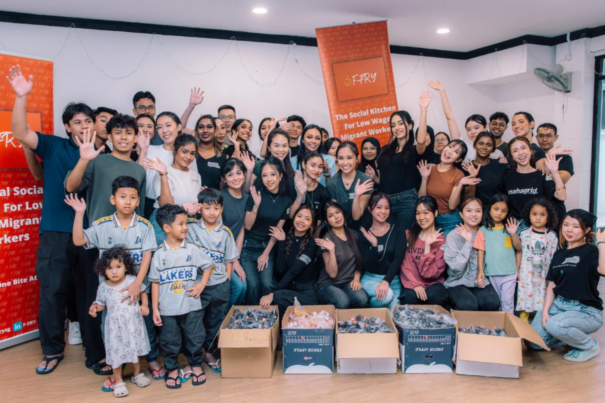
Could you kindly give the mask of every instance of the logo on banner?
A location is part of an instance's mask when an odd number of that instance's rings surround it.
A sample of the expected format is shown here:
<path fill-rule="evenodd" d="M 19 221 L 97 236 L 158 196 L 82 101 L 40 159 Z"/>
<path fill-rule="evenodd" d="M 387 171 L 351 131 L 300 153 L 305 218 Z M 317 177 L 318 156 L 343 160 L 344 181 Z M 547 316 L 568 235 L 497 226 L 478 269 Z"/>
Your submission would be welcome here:
<path fill-rule="evenodd" d="M 23 325 L 22 322 L 18 322 L 13 324 L 13 332 L 17 332 L 22 330 L 23 329 Z"/>
<path fill-rule="evenodd" d="M 334 75 L 337 95 L 339 102 L 388 94 L 388 89 L 384 58 L 381 57 L 337 63 L 332 64 Z"/>

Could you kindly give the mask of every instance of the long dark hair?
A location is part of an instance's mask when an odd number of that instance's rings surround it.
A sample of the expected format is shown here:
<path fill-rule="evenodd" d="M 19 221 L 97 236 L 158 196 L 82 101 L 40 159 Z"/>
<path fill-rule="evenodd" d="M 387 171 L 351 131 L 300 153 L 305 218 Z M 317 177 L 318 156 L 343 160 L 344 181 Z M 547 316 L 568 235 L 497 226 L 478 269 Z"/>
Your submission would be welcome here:
<path fill-rule="evenodd" d="M 270 117 L 266 117 L 261 120 L 258 127 L 258 134 L 261 141 L 263 140 L 261 136 L 261 129 L 264 122 L 268 120 L 271 121 L 272 118 Z M 279 122 L 277 123 L 275 128 L 279 128 L 280 126 Z M 267 135 L 268 137 L 268 134 Z"/>
<path fill-rule="evenodd" d="M 237 130 L 242 123 L 247 122 L 250 124 L 251 131 L 253 126 L 252 123 L 249 119 L 237 119 L 232 125 L 231 130 L 232 132 L 237 131 Z M 249 146 L 247 142 L 248 141 L 244 142 L 245 146 L 245 149 L 242 151 L 247 151 L 249 150 Z M 239 135 L 238 137 L 238 142 L 239 140 Z"/>
<path fill-rule="evenodd" d="M 472 115 L 466 119 L 465 124 L 465 129 L 468 124 L 468 123 L 472 121 L 478 123 L 483 126 L 485 127 L 489 126 L 485 117 L 479 114 L 474 114 Z"/>
<path fill-rule="evenodd" d="M 534 206 L 541 206 L 545 208 L 547 212 L 547 219 L 546 228 L 555 231 L 557 230 L 558 220 L 558 216 L 555 208 L 553 204 L 549 201 L 544 198 L 532 198 L 525 206 L 523 210 L 522 216 L 528 226 L 531 227 L 531 211 Z"/>
<path fill-rule="evenodd" d="M 271 156 L 270 147 L 271 143 L 275 137 L 280 136 L 285 136 L 289 148 L 289 137 L 286 131 L 282 129 L 273 129 L 267 136 L 267 152 L 269 156 Z M 295 171 L 292 166 L 289 158 L 288 153 L 282 162 L 286 173 L 288 177 L 292 177 L 295 175 Z"/>
<path fill-rule="evenodd" d="M 361 146 L 361 161 L 357 169 L 362 172 L 365 173 L 366 168 L 368 165 L 371 166 L 377 171 L 377 161 L 380 154 L 381 148 L 380 142 L 376 138 L 372 137 L 367 137 L 362 141 Z M 376 158 L 370 161 L 365 158 L 363 154 L 363 148 L 365 143 L 370 143 L 376 147 Z"/>
<path fill-rule="evenodd" d="M 409 113 L 404 110 L 393 112 L 390 117 L 390 124 L 392 125 L 393 117 L 399 116 L 403 121 L 407 129 L 407 135 L 406 142 L 401 152 L 405 163 L 407 163 L 412 150 L 414 146 L 414 142 L 412 140 L 414 136 L 413 133 L 414 122 Z M 393 158 L 397 151 L 398 142 L 391 126 L 391 136 L 388 144 L 382 148 L 379 158 L 384 158 L 387 163 Z"/>
<path fill-rule="evenodd" d="M 346 223 L 346 220 L 344 220 L 343 228 L 347 239 L 347 244 L 351 249 L 355 257 L 356 261 L 357 272 L 362 273 L 363 271 L 363 261 L 357 242 L 352 241 L 356 235 L 351 229 L 349 229 Z M 332 200 L 328 200 L 323 206 L 322 215 L 323 220 L 328 224 L 328 231 L 333 232 L 331 227 L 328 221 L 328 209 L 332 207 L 338 209 L 342 212 L 344 218 L 344 211 L 342 207 L 336 202 Z"/>
<path fill-rule="evenodd" d="M 181 125 L 181 121 L 179 117 L 174 113 L 169 111 L 165 111 L 161 113 L 156 117 L 156 125 L 160 118 L 166 116 L 170 118 L 177 126 Z M 180 130 L 179 130 L 177 135 L 181 135 L 182 131 Z"/>
<path fill-rule="evenodd" d="M 327 155 L 328 153 L 328 152 L 331 148 L 333 143 L 337 141 L 340 145 L 342 142 L 339 138 L 333 137 L 331 137 L 325 142 L 324 147 Z"/>
<path fill-rule="evenodd" d="M 312 151 L 308 151 L 304 143 L 304 139 L 305 135 L 309 130 L 314 129 L 319 131 L 320 140 L 320 144 L 318 148 L 315 152 L 320 153 L 325 153 L 323 146 L 323 141 L 321 129 L 318 125 L 312 124 L 308 124 L 310 125 L 305 126 L 302 133 L 300 137 L 300 145 L 297 156 L 297 164 L 296 168 L 297 170 L 301 168 L 305 155 Z"/>
<path fill-rule="evenodd" d="M 207 119 L 211 121 L 214 129 L 212 144 L 215 152 L 216 156 L 221 156 L 223 148 L 218 143 L 216 139 L 216 132 L 217 128 L 216 123 L 213 116 L 209 114 L 206 114 L 199 117 L 195 124 L 194 129 L 195 136 L 199 141 L 198 145 L 201 141 L 201 137 L 198 134 L 198 126 L 202 120 Z"/>
<path fill-rule="evenodd" d="M 301 240 L 299 251 L 296 257 L 296 259 L 300 258 L 306 247 L 308 242 L 314 240 L 313 233 L 315 228 L 316 220 L 314 209 L 313 207 L 305 204 L 303 204 L 295 211 L 294 218 L 302 210 L 308 210 L 311 215 L 311 225 Z M 286 260 L 288 257 L 291 249 L 291 245 L 295 237 L 295 230 L 293 225 L 289 231 L 286 239 L 285 254 Z M 315 256 L 308 256 L 313 259 Z"/>
<path fill-rule="evenodd" d="M 287 196 L 289 188 L 288 184 L 288 180 L 283 163 L 276 157 L 271 156 L 261 162 L 260 169 L 260 179 L 263 187 L 265 186 L 262 180 L 262 172 L 265 166 L 269 165 L 273 166 L 279 175 L 281 175 L 281 179 L 279 183 L 279 194 L 282 196 Z"/>
<path fill-rule="evenodd" d="M 416 243 L 422 230 L 421 226 L 418 223 L 416 219 L 409 230 L 408 237 L 408 250 L 413 251 Z M 424 205 L 431 213 L 435 214 L 438 210 L 438 206 L 436 200 L 431 196 L 423 196 L 418 199 L 416 203 L 414 211 L 416 212 L 417 208 L 421 205 Z"/>
<path fill-rule="evenodd" d="M 504 194 L 500 193 L 493 196 L 489 201 L 485 207 L 484 212 L 483 224 L 486 228 L 490 229 L 494 227 L 495 223 L 490 214 L 492 206 L 498 202 L 502 202 L 506 204 L 509 209 L 507 215 L 503 220 L 503 223 L 507 223 L 506 222 L 511 213 L 510 209 L 511 203 L 510 197 Z"/>
<path fill-rule="evenodd" d="M 355 162 L 357 163 L 359 156 L 359 151 L 356 144 L 354 142 L 350 141 L 344 141 L 339 145 L 335 154 L 335 158 L 337 162 L 338 160 L 338 155 L 341 149 L 347 148 L 351 150 L 355 157 Z"/>

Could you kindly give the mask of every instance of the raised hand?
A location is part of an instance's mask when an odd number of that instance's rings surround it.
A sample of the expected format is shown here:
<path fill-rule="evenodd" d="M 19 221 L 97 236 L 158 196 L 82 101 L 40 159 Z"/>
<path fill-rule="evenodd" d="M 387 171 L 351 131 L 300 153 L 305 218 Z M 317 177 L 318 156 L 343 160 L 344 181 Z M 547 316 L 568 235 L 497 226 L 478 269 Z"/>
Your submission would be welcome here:
<path fill-rule="evenodd" d="M 66 195 L 64 202 L 68 205 L 73 208 L 76 213 L 84 213 L 86 210 L 86 204 L 84 200 L 85 199 L 78 199 L 77 195 L 73 193 Z"/>
<path fill-rule="evenodd" d="M 465 239 L 469 243 L 473 241 L 472 237 L 472 233 L 462 224 L 459 224 L 455 229 L 457 234 L 458 234 Z"/>
<path fill-rule="evenodd" d="M 12 87 L 17 97 L 25 96 L 29 94 L 33 88 L 33 75 L 29 75 L 29 80 L 26 79 L 22 73 L 20 65 L 10 67 L 9 74 L 6 78 L 8 82 Z"/>
<path fill-rule="evenodd" d="M 481 179 L 470 176 L 465 176 L 465 177 L 461 179 L 459 183 L 465 185 L 476 185 L 481 182 Z"/>
<path fill-rule="evenodd" d="M 430 175 L 432 166 L 429 166 L 426 160 L 421 160 L 417 166 L 418 169 L 422 178 L 428 178 Z"/>
<path fill-rule="evenodd" d="M 145 168 L 157 171 L 160 175 L 163 175 L 167 173 L 167 169 L 165 164 L 161 161 L 159 157 L 158 157 L 154 160 L 149 158 L 145 158 L 143 162 Z"/>
<path fill-rule="evenodd" d="M 247 151 L 244 151 L 240 153 L 240 159 L 246 168 L 248 172 L 252 172 L 253 171 L 255 166 L 255 162 L 254 160 Z"/>
<path fill-rule="evenodd" d="M 308 189 L 306 181 L 303 178 L 302 172 L 298 171 L 297 171 L 294 178 L 296 190 L 299 196 L 302 195 L 306 195 L 306 193 Z"/>
<path fill-rule="evenodd" d="M 422 110 L 423 109 L 427 109 L 430 104 L 432 98 L 432 94 L 428 91 L 423 91 L 419 99 L 419 104 Z"/>
<path fill-rule="evenodd" d="M 358 179 L 355 189 L 354 193 L 356 198 L 357 197 L 358 197 L 369 191 L 373 190 L 374 182 L 370 179 L 366 180 L 365 182 L 360 184 L 360 179 Z"/>
<path fill-rule="evenodd" d="M 199 211 L 202 205 L 199 203 L 186 203 L 182 205 L 183 209 L 190 215 L 193 215 L 199 213 Z"/>
<path fill-rule="evenodd" d="M 137 145 L 140 151 L 141 150 L 146 150 L 149 148 L 150 142 L 150 136 L 149 132 L 145 131 L 145 132 L 140 129 L 138 131 L 137 141 Z"/>
<path fill-rule="evenodd" d="M 365 228 L 361 227 L 360 230 L 364 236 L 373 247 L 376 247 L 377 245 L 377 239 L 371 232 L 366 230 Z"/>
<path fill-rule="evenodd" d="M 376 171 L 371 165 L 367 165 L 366 167 L 365 174 L 373 180 L 374 180 L 375 182 L 378 177 L 379 176 Z"/>
<path fill-rule="evenodd" d="M 508 219 L 506 225 L 506 229 L 509 234 L 512 235 L 516 234 L 517 231 L 520 223 L 514 218 L 512 218 L 512 217 Z"/>
<path fill-rule="evenodd" d="M 436 90 L 440 91 L 445 89 L 444 85 L 439 81 L 430 81 L 428 84 L 429 87 L 435 90 Z"/>
<path fill-rule="evenodd" d="M 435 242 L 436 242 L 438 238 L 442 235 L 442 230 L 440 229 L 436 231 L 435 231 L 427 236 L 425 240 L 425 244 L 430 246 L 431 245 Z"/>
<path fill-rule="evenodd" d="M 335 248 L 335 246 L 333 242 L 328 239 L 323 239 L 317 238 L 319 239 L 315 239 L 316 244 L 329 252 L 334 252 Z"/>
<path fill-rule="evenodd" d="M 550 150 L 546 153 L 554 156 L 559 155 L 571 155 L 573 151 L 572 149 L 565 149 L 561 148 L 561 145 L 557 145 L 550 149 Z"/>
<path fill-rule="evenodd" d="M 291 131 L 293 127 L 293 123 L 291 122 L 287 122 L 280 125 L 280 129 L 285 130 L 283 131 L 289 132 Z"/>
<path fill-rule="evenodd" d="M 277 124 L 282 121 L 284 121 L 288 118 L 282 117 L 280 118 L 271 118 L 270 123 L 269 129 L 269 133 L 276 128 Z"/>
<path fill-rule="evenodd" d="M 80 149 L 80 159 L 86 161 L 90 161 L 94 159 L 103 151 L 105 147 L 104 145 L 95 150 L 95 145 L 96 133 L 93 129 L 92 135 L 90 129 L 85 129 L 81 141 L 76 135 L 72 136 L 72 138 L 76 144 Z"/>
<path fill-rule="evenodd" d="M 195 87 L 191 89 L 191 93 L 189 103 L 191 105 L 199 105 L 203 102 L 204 98 L 204 91 L 202 91 L 199 87 Z"/>
<path fill-rule="evenodd" d="M 257 191 L 255 187 L 256 186 L 251 186 L 250 189 L 250 194 L 256 207 L 260 206 L 261 202 L 261 195 L 260 191 Z"/>
<path fill-rule="evenodd" d="M 269 230 L 269 235 L 273 237 L 277 240 L 279 241 L 283 241 L 286 239 L 286 235 L 283 229 L 277 227 L 271 226 Z"/>
<path fill-rule="evenodd" d="M 477 177 L 479 173 L 481 166 L 482 165 L 475 166 L 472 162 L 467 160 L 468 161 L 464 161 L 461 165 L 464 170 L 468 172 L 470 177 Z"/>
<path fill-rule="evenodd" d="M 547 154 L 546 155 L 546 166 L 551 173 L 556 172 L 558 172 L 559 164 L 562 158 L 557 159 L 555 155 L 549 153 Z"/>
<path fill-rule="evenodd" d="M 235 132 L 231 131 L 231 132 L 226 134 L 226 135 L 228 138 L 234 145 L 235 150 L 239 150 L 240 144 L 238 141 L 238 134 Z"/>

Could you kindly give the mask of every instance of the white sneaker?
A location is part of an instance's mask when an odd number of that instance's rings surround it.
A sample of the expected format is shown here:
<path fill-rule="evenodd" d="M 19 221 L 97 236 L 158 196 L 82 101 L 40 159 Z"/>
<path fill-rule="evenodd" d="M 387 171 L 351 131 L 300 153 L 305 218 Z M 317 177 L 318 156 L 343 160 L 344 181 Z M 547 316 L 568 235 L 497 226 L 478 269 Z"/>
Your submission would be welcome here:
<path fill-rule="evenodd" d="M 82 341 L 80 329 L 79 322 L 70 322 L 69 327 L 68 343 L 71 345 L 75 345 L 82 344 Z"/>

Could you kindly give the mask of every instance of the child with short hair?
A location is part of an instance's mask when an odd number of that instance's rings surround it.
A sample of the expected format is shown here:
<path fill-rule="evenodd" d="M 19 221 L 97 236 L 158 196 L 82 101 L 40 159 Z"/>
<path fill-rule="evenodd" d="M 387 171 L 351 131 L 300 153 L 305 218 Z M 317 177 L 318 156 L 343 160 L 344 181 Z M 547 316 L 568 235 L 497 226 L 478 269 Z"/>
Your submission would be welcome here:
<path fill-rule="evenodd" d="M 491 199 L 486 207 L 484 214 L 483 226 L 478 231 L 472 247 L 478 250 L 478 272 L 476 282 L 479 287 L 485 287 L 485 276 L 489 276 L 489 281 L 498 294 L 501 304 L 501 311 L 514 313 L 514 298 L 517 276 L 517 263 L 511 235 L 516 231 L 513 220 L 509 219 L 510 207 L 510 198 L 503 194 L 497 194 Z"/>
<path fill-rule="evenodd" d="M 207 284 L 215 265 L 200 247 L 186 240 L 188 229 L 188 214 L 182 207 L 170 204 L 160 207 L 157 211 L 156 220 L 166 234 L 166 239 L 156 251 L 152 259 L 149 279 L 152 283 L 152 302 L 154 323 L 162 328 L 160 335 L 160 344 L 167 373 L 165 380 L 168 389 L 178 389 L 186 379 L 179 378 L 179 369 L 178 354 L 182 349 L 192 372 L 190 377 L 194 386 L 202 385 L 207 381 L 201 367 L 203 359 L 202 353 L 205 336 L 202 317 L 202 305 L 199 298 Z M 186 371 L 181 370 L 181 378 Z"/>
<path fill-rule="evenodd" d="M 126 248 L 121 246 L 117 246 L 105 251 L 95 267 L 95 272 L 107 278 L 98 288 L 96 299 L 92 304 L 88 313 L 93 317 L 97 317 L 97 313 L 107 309 L 107 314 L 104 326 L 104 341 L 106 353 L 106 363 L 112 366 L 115 379 L 112 389 L 103 388 L 104 391 L 113 391 L 115 397 L 123 397 L 129 394 L 126 384 L 123 379 L 123 364 L 134 363 L 134 375 L 130 380 L 140 387 L 147 387 L 151 382 L 140 370 L 140 357 L 146 355 L 150 349 L 148 338 L 142 315 L 149 315 L 148 300 L 144 285 L 140 284 L 141 305 L 125 303 L 126 292 L 124 287 L 135 283 L 135 268 L 136 264 L 132 256 Z"/>
<path fill-rule="evenodd" d="M 221 372 L 220 361 L 212 352 L 216 347 L 214 341 L 221 324 L 226 315 L 230 296 L 230 280 L 232 273 L 233 262 L 239 258 L 239 253 L 232 234 L 229 228 L 223 225 L 221 218 L 223 207 L 223 197 L 221 193 L 214 189 L 207 188 L 198 194 L 198 201 L 201 205 L 200 210 L 202 220 L 189 219 L 189 226 L 188 239 L 200 247 L 213 260 L 215 265 L 208 282 L 201 295 L 203 323 L 206 335 L 204 343 L 206 364 L 215 372 Z"/>

